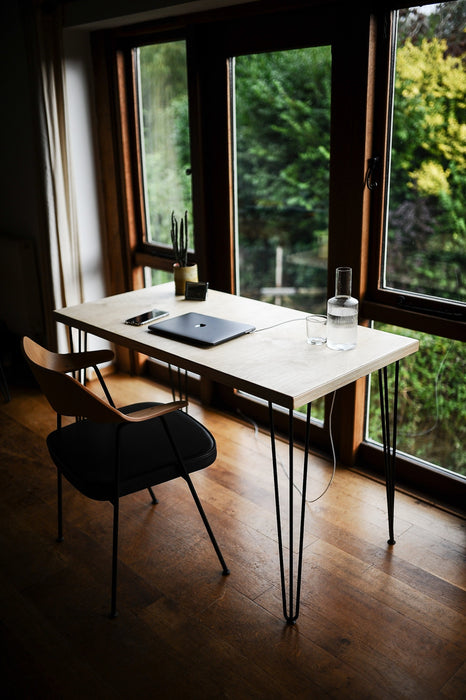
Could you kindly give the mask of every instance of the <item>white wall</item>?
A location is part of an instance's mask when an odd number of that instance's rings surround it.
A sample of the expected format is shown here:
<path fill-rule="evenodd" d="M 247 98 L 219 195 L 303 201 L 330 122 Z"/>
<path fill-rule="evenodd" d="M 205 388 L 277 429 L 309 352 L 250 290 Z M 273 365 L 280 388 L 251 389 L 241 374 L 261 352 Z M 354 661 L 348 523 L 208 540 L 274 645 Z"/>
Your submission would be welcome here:
<path fill-rule="evenodd" d="M 90 56 L 89 33 L 67 29 L 64 34 L 65 77 L 68 127 L 71 155 L 71 166 L 74 186 L 80 254 L 82 269 L 84 300 L 89 301 L 101 298 L 106 295 L 105 278 L 105 267 L 103 258 L 102 225 L 100 212 L 99 171 L 95 132 L 94 89 Z M 88 349 L 95 349 L 110 346 L 107 342 L 93 336 L 88 336 Z M 65 347 L 65 329 L 59 325 L 58 330 L 59 349 Z"/>
<path fill-rule="evenodd" d="M 105 295 L 103 252 L 101 236 L 101 224 L 99 208 L 99 191 L 98 162 L 94 133 L 94 107 L 92 77 L 90 57 L 89 37 L 87 33 L 66 30 L 64 38 L 66 88 L 72 169 L 76 199 L 77 220 L 80 243 L 80 250 L 84 279 L 84 292 L 85 300 L 93 300 Z"/>

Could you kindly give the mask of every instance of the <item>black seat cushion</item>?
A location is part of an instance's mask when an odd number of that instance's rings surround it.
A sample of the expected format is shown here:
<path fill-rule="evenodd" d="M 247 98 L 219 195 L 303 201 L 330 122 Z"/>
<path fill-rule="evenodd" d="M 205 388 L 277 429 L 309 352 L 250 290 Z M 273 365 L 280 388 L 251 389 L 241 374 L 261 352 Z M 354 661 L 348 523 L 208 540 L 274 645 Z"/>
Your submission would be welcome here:
<path fill-rule="evenodd" d="M 115 494 L 114 485 L 117 424 L 101 424 L 86 420 L 81 420 L 52 432 L 46 440 L 51 457 L 67 479 L 83 494 L 95 500 L 112 500 Z M 120 484 L 119 495 L 125 495 L 169 480 L 181 475 L 180 468 L 159 417 L 142 423 L 124 424 L 120 430 Z M 216 460 L 216 443 L 211 433 L 194 418 L 179 410 L 165 415 L 166 422 L 183 459 L 187 471 L 192 472 L 205 468 Z M 136 403 L 118 410 L 128 413 L 159 404 L 153 403 Z"/>

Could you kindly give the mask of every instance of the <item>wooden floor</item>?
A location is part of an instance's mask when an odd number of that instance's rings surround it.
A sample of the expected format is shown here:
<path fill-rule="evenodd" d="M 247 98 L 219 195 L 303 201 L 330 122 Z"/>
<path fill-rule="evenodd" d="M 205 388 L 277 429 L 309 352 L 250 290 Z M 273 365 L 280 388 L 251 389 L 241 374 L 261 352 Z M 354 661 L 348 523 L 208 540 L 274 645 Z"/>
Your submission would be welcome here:
<path fill-rule="evenodd" d="M 327 494 L 307 509 L 301 616 L 295 626 L 287 626 L 282 620 L 269 440 L 250 425 L 191 404 L 190 411 L 210 428 L 218 440 L 217 464 L 193 477 L 232 574 L 224 578 L 185 484 L 180 480 L 156 488 L 159 504 L 152 507 L 147 492 L 125 498 L 122 503 L 119 584 L 119 618 L 108 620 L 110 567 L 111 505 L 88 501 L 67 485 L 65 489 L 65 542 L 56 544 L 55 474 L 42 439 L 54 426 L 54 415 L 35 390 L 12 390 L 12 402 L 0 404 L 0 658 L 3 698 L 138 698 L 377 698 L 466 698 L 466 605 L 465 520 L 399 493 L 396 499 L 396 546 L 388 547 L 385 496 L 382 485 L 341 468 Z M 142 399 L 165 400 L 169 395 L 145 380 L 116 376 L 108 380 L 118 405 Z M 323 490 L 331 473 L 331 463 L 312 457 L 309 498 Z"/>

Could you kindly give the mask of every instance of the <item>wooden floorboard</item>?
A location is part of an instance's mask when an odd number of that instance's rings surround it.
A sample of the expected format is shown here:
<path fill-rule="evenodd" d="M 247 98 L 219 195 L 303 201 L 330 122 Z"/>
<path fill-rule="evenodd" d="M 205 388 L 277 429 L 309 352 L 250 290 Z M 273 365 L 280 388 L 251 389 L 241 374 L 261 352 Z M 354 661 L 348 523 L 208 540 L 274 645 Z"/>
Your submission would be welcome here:
<path fill-rule="evenodd" d="M 190 412 L 214 432 L 219 449 L 216 465 L 193 476 L 195 484 L 232 574 L 224 578 L 186 486 L 180 479 L 157 487 L 158 505 L 153 506 L 144 492 L 122 499 L 119 568 L 119 618 L 108 620 L 112 513 L 110 504 L 90 502 L 65 483 L 65 542 L 56 543 L 55 471 L 43 440 L 55 426 L 54 415 L 37 389 L 12 387 L 12 401 L 0 405 L 0 663 L 3 697 L 12 698 L 234 698 L 354 698 L 465 699 L 466 695 L 466 520 L 399 492 L 395 504 L 396 546 L 388 547 L 385 488 L 374 481 L 339 466 L 333 484 L 323 498 L 307 506 L 301 613 L 297 625 L 287 627 L 282 618 L 269 438 L 247 421 L 220 414 L 191 402 Z M 144 400 L 169 400 L 169 392 L 147 380 L 115 374 L 107 380 L 118 405 Z M 333 466 L 322 457 L 312 456 L 308 494 L 311 499 L 326 488 Z M 282 489 L 287 492 L 287 447 L 279 445 Z"/>

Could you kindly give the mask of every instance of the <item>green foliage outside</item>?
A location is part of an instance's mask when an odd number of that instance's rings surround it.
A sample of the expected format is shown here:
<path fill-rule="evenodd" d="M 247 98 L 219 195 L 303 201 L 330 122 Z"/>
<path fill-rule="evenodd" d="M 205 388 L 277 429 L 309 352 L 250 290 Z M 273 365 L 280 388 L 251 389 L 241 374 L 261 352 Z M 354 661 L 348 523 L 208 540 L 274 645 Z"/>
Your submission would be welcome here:
<path fill-rule="evenodd" d="M 436 12 L 426 17 L 421 11 L 403 11 L 400 18 L 396 70 L 390 191 L 390 209 L 387 254 L 386 284 L 391 287 L 466 302 L 466 217 L 464 204 L 466 196 L 466 115 L 465 27 L 466 1 L 456 3 L 440 3 Z"/>
<path fill-rule="evenodd" d="M 307 49 L 242 56 L 235 59 L 235 78 L 238 197 L 238 217 L 241 294 L 264 299 L 263 288 L 276 285 L 276 248 L 282 247 L 285 255 L 281 287 L 294 287 L 297 291 L 282 302 L 300 308 L 311 308 L 319 312 L 324 312 L 327 278 L 328 201 L 330 145 L 331 53 L 329 45 Z"/>
<path fill-rule="evenodd" d="M 399 381 L 398 450 L 428 462 L 439 465 L 466 476 L 466 385 L 464 379 L 466 375 L 466 344 L 461 342 L 386 325 L 376 324 L 377 329 L 396 333 L 418 339 L 420 343 L 419 352 L 401 361 Z M 369 415 L 371 439 L 382 443 L 378 378 L 376 373 L 371 376 L 371 397 Z M 389 376 L 389 393 L 393 396 L 394 373 L 392 367 Z"/>
<path fill-rule="evenodd" d="M 143 162 L 146 217 L 149 241 L 171 245 L 170 230 L 170 212 L 175 211 L 178 217 L 183 215 L 185 210 L 192 212 L 189 142 L 187 87 L 186 47 L 184 40 L 141 47 L 138 51 L 140 83 L 140 94 Z"/>

